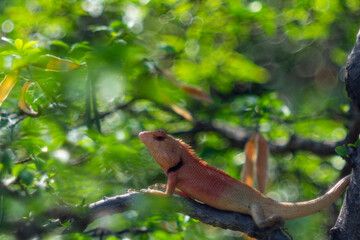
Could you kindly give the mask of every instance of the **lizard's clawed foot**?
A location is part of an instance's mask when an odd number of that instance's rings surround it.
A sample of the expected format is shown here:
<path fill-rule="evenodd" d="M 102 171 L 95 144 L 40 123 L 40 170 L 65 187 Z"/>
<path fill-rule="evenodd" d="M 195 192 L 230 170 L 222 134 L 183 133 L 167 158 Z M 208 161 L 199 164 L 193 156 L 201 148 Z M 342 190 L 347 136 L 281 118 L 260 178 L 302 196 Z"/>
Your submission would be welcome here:
<path fill-rule="evenodd" d="M 293 240 L 293 238 L 291 234 L 289 233 L 287 228 L 283 226 L 279 228 L 281 229 L 280 230 L 286 234 L 291 240 Z"/>
<path fill-rule="evenodd" d="M 165 192 L 160 191 L 156 190 L 148 189 L 141 189 L 140 191 L 141 193 L 150 194 L 165 195 L 166 195 Z"/>
<path fill-rule="evenodd" d="M 277 215 L 273 215 L 267 219 L 268 220 L 263 222 L 266 222 L 268 225 L 271 221 L 272 225 L 263 226 L 265 227 L 263 228 L 267 228 L 268 235 L 269 235 L 273 232 L 277 230 L 280 230 L 286 234 L 289 238 L 289 239 L 293 240 L 293 238 L 288 231 L 288 229 L 284 226 L 285 222 L 284 221 L 281 217 Z"/>
<path fill-rule="evenodd" d="M 261 220 L 256 223 L 260 228 L 270 228 L 272 232 L 273 231 L 275 230 L 284 228 L 284 220 L 278 215 L 273 215 L 267 218 L 268 219 Z"/>
<path fill-rule="evenodd" d="M 126 193 L 142 193 L 157 194 L 165 194 L 164 192 L 156 190 L 150 189 L 142 189 L 138 190 L 134 189 L 127 189 Z"/>
<path fill-rule="evenodd" d="M 133 189 L 128 189 L 127 188 L 126 193 L 128 193 L 141 192 L 139 190 Z"/>
<path fill-rule="evenodd" d="M 141 189 L 140 191 L 141 193 L 156 194 L 161 195 L 165 195 L 166 185 L 164 184 L 157 184 L 159 183 L 152 185 L 147 188 L 149 189 Z"/>
<path fill-rule="evenodd" d="M 148 189 L 155 190 L 164 191 L 166 190 L 166 186 L 165 184 L 157 183 L 156 184 L 149 186 Z"/>
<path fill-rule="evenodd" d="M 153 190 L 149 189 L 142 189 L 138 191 L 141 193 L 149 193 Z"/>

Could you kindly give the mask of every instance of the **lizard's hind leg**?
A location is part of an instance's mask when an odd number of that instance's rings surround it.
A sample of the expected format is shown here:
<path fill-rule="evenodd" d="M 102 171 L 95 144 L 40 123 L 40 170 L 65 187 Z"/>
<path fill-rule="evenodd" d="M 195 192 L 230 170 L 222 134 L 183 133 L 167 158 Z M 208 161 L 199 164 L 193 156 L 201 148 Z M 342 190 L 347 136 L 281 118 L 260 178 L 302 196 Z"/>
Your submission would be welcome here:
<path fill-rule="evenodd" d="M 282 227 L 284 223 L 282 218 L 278 215 L 276 215 L 274 214 L 268 217 L 266 217 L 262 208 L 259 204 L 255 203 L 251 203 L 249 206 L 249 210 L 250 214 L 258 227 L 262 228 L 269 227 Z"/>

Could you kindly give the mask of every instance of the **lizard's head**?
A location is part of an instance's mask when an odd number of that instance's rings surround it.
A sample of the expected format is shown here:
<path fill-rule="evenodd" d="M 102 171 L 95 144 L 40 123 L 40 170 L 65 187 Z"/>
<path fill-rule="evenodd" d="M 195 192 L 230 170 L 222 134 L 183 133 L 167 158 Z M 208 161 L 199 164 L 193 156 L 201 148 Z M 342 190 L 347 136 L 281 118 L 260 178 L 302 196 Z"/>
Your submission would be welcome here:
<path fill-rule="evenodd" d="M 161 130 L 156 131 L 148 131 L 140 132 L 139 135 L 140 140 L 143 142 L 150 151 L 153 157 L 157 162 L 163 169 L 166 174 L 168 169 L 179 164 L 181 155 L 181 151 L 183 151 L 183 147 L 180 142 L 171 136 L 167 135 L 165 131 Z"/>

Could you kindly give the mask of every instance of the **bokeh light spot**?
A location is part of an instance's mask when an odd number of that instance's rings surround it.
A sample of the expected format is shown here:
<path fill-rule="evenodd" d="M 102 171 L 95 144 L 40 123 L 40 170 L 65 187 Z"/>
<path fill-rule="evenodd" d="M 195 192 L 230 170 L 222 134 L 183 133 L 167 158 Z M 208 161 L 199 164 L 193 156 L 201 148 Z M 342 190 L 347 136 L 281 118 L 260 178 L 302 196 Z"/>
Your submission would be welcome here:
<path fill-rule="evenodd" d="M 248 7 L 251 12 L 259 12 L 262 8 L 262 3 L 258 1 L 253 1 L 255 2 L 251 2 Z"/>
<path fill-rule="evenodd" d="M 68 151 L 64 149 L 60 149 L 56 150 L 53 154 L 53 157 L 63 163 L 67 163 L 70 159 L 70 155 L 69 151 Z"/>
<path fill-rule="evenodd" d="M 6 20 L 2 23 L 1 28 L 4 33 L 8 33 L 12 32 L 15 26 L 13 22 L 10 20 Z"/>

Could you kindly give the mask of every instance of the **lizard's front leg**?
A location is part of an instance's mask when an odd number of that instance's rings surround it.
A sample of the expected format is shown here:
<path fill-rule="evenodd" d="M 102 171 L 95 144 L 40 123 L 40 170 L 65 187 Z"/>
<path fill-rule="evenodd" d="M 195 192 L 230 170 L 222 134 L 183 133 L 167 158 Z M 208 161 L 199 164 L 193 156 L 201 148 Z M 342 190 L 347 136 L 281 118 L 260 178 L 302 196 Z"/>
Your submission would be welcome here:
<path fill-rule="evenodd" d="M 157 190 L 149 189 L 142 192 L 148 193 L 161 195 L 165 195 L 172 196 L 174 193 L 185 197 L 189 197 L 184 192 L 175 189 L 177 183 L 176 174 L 175 172 L 172 172 L 168 174 L 168 181 L 166 185 L 166 190 L 165 192 Z"/>

